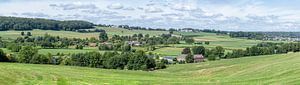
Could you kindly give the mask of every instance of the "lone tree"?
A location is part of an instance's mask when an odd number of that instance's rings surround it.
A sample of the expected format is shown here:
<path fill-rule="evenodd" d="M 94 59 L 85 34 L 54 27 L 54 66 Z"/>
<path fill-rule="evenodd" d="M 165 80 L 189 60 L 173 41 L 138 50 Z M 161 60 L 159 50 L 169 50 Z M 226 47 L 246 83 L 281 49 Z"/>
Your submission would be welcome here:
<path fill-rule="evenodd" d="M 225 52 L 224 54 L 225 50 L 223 47 L 219 46 L 217 46 L 214 51 L 215 51 L 214 54 L 218 57 L 220 58 L 224 56 Z"/>
<path fill-rule="evenodd" d="M 99 38 L 100 42 L 104 42 L 108 41 L 108 36 L 106 32 L 101 32 L 99 36 Z"/>
<path fill-rule="evenodd" d="M 195 42 L 193 38 L 186 38 L 185 41 L 187 44 L 193 44 Z"/>
<path fill-rule="evenodd" d="M 28 36 L 32 36 L 31 32 L 27 32 L 26 36 L 27 35 Z"/>
<path fill-rule="evenodd" d="M 26 34 L 23 32 L 21 32 L 21 36 L 24 36 Z"/>
<path fill-rule="evenodd" d="M 208 45 L 211 43 L 209 41 L 205 41 L 205 44 Z"/>

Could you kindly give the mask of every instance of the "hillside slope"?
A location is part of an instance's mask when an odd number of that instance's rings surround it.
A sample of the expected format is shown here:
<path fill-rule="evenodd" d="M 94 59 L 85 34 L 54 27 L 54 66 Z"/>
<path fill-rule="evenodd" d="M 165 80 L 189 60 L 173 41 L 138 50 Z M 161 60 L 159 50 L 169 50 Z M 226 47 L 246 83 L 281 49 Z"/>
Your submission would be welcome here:
<path fill-rule="evenodd" d="M 169 68 L 152 72 L 137 71 L 133 71 L 111 70 L 91 68 L 79 67 L 62 66 L 42 65 L 20 64 L 8 63 L 0 63 L 0 84 L 5 85 L 22 84 L 46 84 L 73 85 L 75 84 L 86 85 L 93 84 L 91 85 L 100 84 L 126 84 L 131 85 L 140 84 L 144 85 L 151 84 L 166 85 L 173 84 L 183 84 L 187 85 L 198 84 L 226 84 L 230 85 L 235 84 L 247 84 L 251 85 L 258 84 L 277 84 L 281 85 L 300 84 L 300 57 L 300 53 L 289 53 L 291 54 L 277 55 L 263 56 L 243 58 L 201 63 L 195 64 L 171 65 Z"/>

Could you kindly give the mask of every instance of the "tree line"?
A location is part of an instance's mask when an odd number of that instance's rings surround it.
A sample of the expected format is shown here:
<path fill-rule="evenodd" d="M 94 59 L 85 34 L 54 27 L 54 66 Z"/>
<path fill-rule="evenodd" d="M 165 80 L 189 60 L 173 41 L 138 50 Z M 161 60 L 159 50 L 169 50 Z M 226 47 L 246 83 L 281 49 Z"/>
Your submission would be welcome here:
<path fill-rule="evenodd" d="M 15 55 L 8 55 L 8 56 L 4 53 L 2 49 L 0 49 L 0 62 L 14 62 L 23 63 L 38 64 L 42 64 L 63 65 L 76 66 L 89 67 L 96 68 L 113 69 L 117 69 L 124 70 L 122 69 L 133 70 L 144 70 L 146 71 L 158 69 L 162 69 L 166 68 L 166 67 L 165 63 L 161 62 L 162 60 L 155 59 L 155 55 L 151 54 L 147 54 L 143 51 L 129 52 L 124 52 L 120 53 L 116 52 L 106 52 L 102 54 L 98 52 L 94 51 L 95 52 L 79 53 L 67 55 L 63 55 L 53 56 L 52 54 L 48 53 L 47 55 L 39 54 L 38 53 L 38 49 L 35 48 L 31 46 L 23 46 L 19 52 Z"/>
<path fill-rule="evenodd" d="M 278 54 L 282 54 L 290 52 L 300 52 L 300 44 L 299 42 L 285 43 L 279 43 L 263 42 L 265 43 L 260 43 L 255 46 L 250 47 L 246 48 L 246 50 L 239 49 L 235 50 L 232 51 L 234 52 L 229 53 L 224 57 L 226 58 L 235 58 L 251 56 L 267 55 Z"/>
<path fill-rule="evenodd" d="M 94 24 L 86 21 L 75 20 L 63 21 L 53 20 L 37 18 L 26 18 L 12 17 L 8 17 L 0 16 L 0 31 L 11 30 L 31 30 L 35 29 L 48 30 L 60 30 L 71 31 L 75 31 L 81 29 L 88 29 L 93 28 Z"/>
<path fill-rule="evenodd" d="M 241 32 L 230 32 L 229 36 L 233 38 L 243 38 L 252 39 L 261 40 L 265 39 L 266 36 L 262 33 L 258 32 L 245 32 L 239 31 Z"/>

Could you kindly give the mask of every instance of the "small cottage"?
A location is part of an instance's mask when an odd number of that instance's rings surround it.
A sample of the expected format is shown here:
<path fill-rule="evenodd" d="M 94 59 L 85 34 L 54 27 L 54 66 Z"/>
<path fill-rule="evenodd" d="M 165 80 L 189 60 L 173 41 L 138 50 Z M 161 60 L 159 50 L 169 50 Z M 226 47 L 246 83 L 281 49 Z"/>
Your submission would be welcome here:
<path fill-rule="evenodd" d="M 201 54 L 196 54 L 198 55 L 194 55 L 194 62 L 197 62 L 195 63 L 199 62 L 203 62 L 204 60 L 204 56 Z"/>
<path fill-rule="evenodd" d="M 128 44 L 132 46 L 141 46 L 142 44 L 138 41 L 128 41 Z"/>
<path fill-rule="evenodd" d="M 97 43 L 89 43 L 89 45 L 88 43 L 89 47 L 97 47 Z"/>
<path fill-rule="evenodd" d="M 173 59 L 175 58 L 171 56 L 166 56 L 164 57 L 163 58 L 163 59 L 168 61 L 169 65 L 170 64 L 174 63 Z"/>
<path fill-rule="evenodd" d="M 187 54 L 184 54 L 180 55 L 176 57 L 178 62 L 185 62 Z"/>
<path fill-rule="evenodd" d="M 202 54 L 198 54 L 193 56 L 194 60 L 195 63 L 199 62 L 203 62 L 204 60 L 204 56 Z M 183 54 L 181 55 L 180 55 L 176 57 L 178 62 L 185 62 L 186 61 L 186 57 L 189 56 L 187 54 Z"/>

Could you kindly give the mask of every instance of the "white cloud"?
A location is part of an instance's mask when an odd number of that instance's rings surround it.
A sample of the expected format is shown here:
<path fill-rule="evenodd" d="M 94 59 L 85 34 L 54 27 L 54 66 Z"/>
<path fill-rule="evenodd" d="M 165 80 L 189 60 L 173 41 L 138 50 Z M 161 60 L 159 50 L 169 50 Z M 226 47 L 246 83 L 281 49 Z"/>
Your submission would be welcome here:
<path fill-rule="evenodd" d="M 145 11 L 147 13 L 159 13 L 163 12 L 163 10 L 159 8 L 151 6 L 151 7 L 146 8 Z"/>
<path fill-rule="evenodd" d="M 20 15 L 29 17 L 40 18 L 48 18 L 49 16 L 49 15 L 42 13 L 38 13 L 40 12 L 36 13 L 27 12 L 25 13 L 21 13 Z"/>
<path fill-rule="evenodd" d="M 95 23 L 112 24 L 124 24 L 166 28 L 174 28 L 189 27 L 205 29 L 234 30 L 252 31 L 257 30 L 257 31 L 268 30 L 283 30 L 291 29 L 300 31 L 300 11 L 297 9 L 288 9 L 287 7 L 271 6 L 265 4 L 269 4 L 264 1 L 258 0 L 158 0 L 132 0 L 128 1 L 122 0 L 103 0 L 85 1 L 75 0 L 75 2 L 70 0 L 54 0 L 46 1 L 42 0 L 38 1 L 37 0 L 23 1 L 16 0 L 5 4 L 0 3 L 0 14 L 7 16 L 36 17 L 65 20 L 74 19 L 87 20 Z"/>
<path fill-rule="evenodd" d="M 184 4 L 180 3 L 178 4 L 174 4 L 171 8 L 175 10 L 182 11 L 191 11 L 198 10 L 198 7 L 195 6 L 190 4 Z"/>
<path fill-rule="evenodd" d="M 69 10 L 84 9 L 97 9 L 97 6 L 94 4 L 89 4 L 75 3 L 70 3 L 68 4 L 51 4 L 48 6 L 55 8 L 57 8 L 65 10 Z"/>
<path fill-rule="evenodd" d="M 111 4 L 107 6 L 107 8 L 112 9 L 121 9 L 125 7 L 121 4 L 119 3 L 113 3 L 115 4 Z"/>

